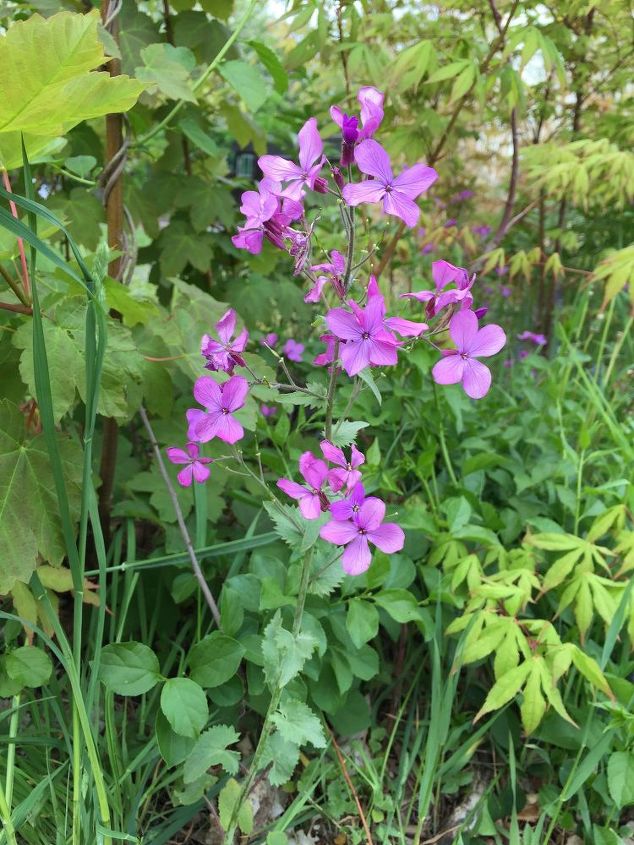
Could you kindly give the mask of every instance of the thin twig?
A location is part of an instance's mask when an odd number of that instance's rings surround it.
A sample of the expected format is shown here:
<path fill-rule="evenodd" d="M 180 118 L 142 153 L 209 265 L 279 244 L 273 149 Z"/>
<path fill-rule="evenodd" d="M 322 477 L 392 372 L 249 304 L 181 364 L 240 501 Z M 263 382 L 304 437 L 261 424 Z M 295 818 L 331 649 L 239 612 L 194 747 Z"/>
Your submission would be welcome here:
<path fill-rule="evenodd" d="M 23 305 L 28 306 L 30 304 L 18 282 L 14 279 L 4 267 L 0 264 L 0 274 L 5 280 L 13 292 Z"/>
<path fill-rule="evenodd" d="M 28 315 L 32 315 L 33 313 L 32 307 L 21 304 L 15 303 L 10 303 L 0 302 L 0 309 L 23 314 Z"/>
<path fill-rule="evenodd" d="M 221 619 L 218 607 L 205 578 L 195 553 L 190 535 L 186 526 L 178 500 L 177 495 L 168 473 L 156 438 L 145 409 L 142 405 L 139 412 L 149 437 L 159 469 L 161 475 L 165 483 L 168 493 L 173 505 L 180 531 L 190 559 L 193 571 L 213 617 L 218 627 L 221 628 Z"/>
<path fill-rule="evenodd" d="M 27 262 L 22 238 L 17 237 L 17 240 L 22 270 L 24 295 L 27 301 L 30 301 L 31 295 L 30 281 Z M 2 173 L 3 184 L 5 188 L 9 193 L 13 193 L 8 173 L 5 169 Z M 19 219 L 17 209 L 15 203 L 10 200 L 9 205 L 12 215 L 15 219 Z"/>
<path fill-rule="evenodd" d="M 492 245 L 497 247 L 504 237 L 510 225 L 512 218 L 515 201 L 519 171 L 519 146 L 516 109 L 514 108 L 511 112 L 510 122 L 513 152 L 512 153 L 511 171 L 508 192 L 502 217 L 499 226 L 492 239 Z"/>
<path fill-rule="evenodd" d="M 357 792 L 348 773 L 344 757 L 331 730 L 327 728 L 331 740 L 341 769 L 342 774 L 355 802 L 366 837 L 366 841 L 367 845 L 374 845 L 372 837 L 368 823 Z"/>

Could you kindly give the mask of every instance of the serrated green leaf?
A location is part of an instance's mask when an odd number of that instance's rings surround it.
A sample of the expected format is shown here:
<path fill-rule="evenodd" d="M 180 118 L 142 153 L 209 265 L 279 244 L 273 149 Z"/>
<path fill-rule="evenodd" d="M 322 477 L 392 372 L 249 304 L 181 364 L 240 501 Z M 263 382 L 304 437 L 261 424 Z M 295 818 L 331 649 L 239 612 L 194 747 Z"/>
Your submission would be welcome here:
<path fill-rule="evenodd" d="M 348 446 L 355 442 L 357 436 L 359 431 L 369 426 L 369 423 L 361 421 L 357 422 L 345 420 L 341 420 L 334 428 L 330 440 L 335 446 L 342 447 Z"/>
<path fill-rule="evenodd" d="M 216 725 L 201 733 L 184 763 L 183 778 L 186 783 L 194 782 L 206 772 L 211 767 L 220 765 L 228 774 L 234 774 L 238 772 L 240 756 L 238 752 L 227 750 L 228 746 L 238 742 L 240 736 L 233 727 L 222 725 Z"/>
<path fill-rule="evenodd" d="M 489 692 L 486 698 L 483 706 L 474 718 L 474 722 L 481 718 L 485 714 L 494 710 L 499 709 L 508 703 L 518 694 L 526 680 L 531 669 L 531 665 L 530 661 L 525 661 L 509 671 L 503 677 L 499 678 Z"/>
<path fill-rule="evenodd" d="M 317 645 L 316 638 L 304 632 L 300 632 L 295 638 L 290 631 L 283 628 L 281 614 L 278 610 L 272 620 L 266 627 L 262 644 L 262 649 L 264 660 L 264 670 L 267 681 L 272 689 L 276 686 L 285 686 L 299 673 Z"/>
<path fill-rule="evenodd" d="M 300 701 L 292 699 L 286 699 L 280 703 L 278 711 L 272 715 L 272 720 L 284 740 L 300 746 L 310 742 L 314 747 L 321 748 L 325 747 L 326 741 L 320 720 L 307 705 Z"/>

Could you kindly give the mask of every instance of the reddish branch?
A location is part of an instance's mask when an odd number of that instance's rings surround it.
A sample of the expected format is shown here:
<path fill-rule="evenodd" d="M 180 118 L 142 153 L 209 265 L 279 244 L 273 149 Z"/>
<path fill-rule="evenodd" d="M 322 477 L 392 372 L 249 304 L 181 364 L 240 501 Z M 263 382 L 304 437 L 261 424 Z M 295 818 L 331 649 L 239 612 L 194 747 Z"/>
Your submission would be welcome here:
<path fill-rule="evenodd" d="M 24 297 L 26 301 L 30 301 L 31 293 L 30 281 L 26 256 L 22 238 L 17 239 L 22 271 L 22 276 Z M 2 175 L 4 187 L 9 193 L 13 193 L 8 173 L 6 170 L 2 170 Z M 14 218 L 18 219 L 18 214 L 16 206 L 13 201 L 9 201 L 10 210 Z"/>

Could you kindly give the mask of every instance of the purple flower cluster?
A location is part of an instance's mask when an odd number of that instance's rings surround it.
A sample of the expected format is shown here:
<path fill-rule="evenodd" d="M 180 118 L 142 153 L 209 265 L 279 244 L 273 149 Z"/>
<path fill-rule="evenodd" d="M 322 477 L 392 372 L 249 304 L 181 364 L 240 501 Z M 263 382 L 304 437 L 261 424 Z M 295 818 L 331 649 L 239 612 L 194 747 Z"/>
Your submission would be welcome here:
<path fill-rule="evenodd" d="M 320 537 L 330 543 L 345 547 L 342 557 L 342 567 L 347 574 L 358 575 L 367 570 L 371 562 L 370 543 L 386 553 L 394 553 L 401 550 L 404 544 L 404 532 L 397 524 L 384 522 L 386 507 L 384 502 L 375 497 L 366 497 L 359 468 L 365 461 L 364 455 L 353 445 L 348 459 L 342 450 L 326 440 L 319 444 L 325 461 L 314 456 L 311 452 L 304 452 L 299 459 L 299 471 L 305 483 L 301 484 L 287 479 L 278 479 L 277 486 L 297 502 L 301 513 L 308 520 L 318 519 L 322 513 L 330 512 L 330 520 L 320 528 Z M 330 469 L 326 461 L 335 465 Z"/>

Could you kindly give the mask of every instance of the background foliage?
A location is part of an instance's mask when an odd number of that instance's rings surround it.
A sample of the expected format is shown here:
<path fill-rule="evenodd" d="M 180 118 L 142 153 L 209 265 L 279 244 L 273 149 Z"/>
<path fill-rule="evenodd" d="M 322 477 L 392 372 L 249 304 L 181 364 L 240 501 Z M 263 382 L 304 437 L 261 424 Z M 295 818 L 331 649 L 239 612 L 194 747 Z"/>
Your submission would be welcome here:
<path fill-rule="evenodd" d="M 223 841 L 276 678 L 285 686 L 262 763 L 268 769 L 237 817 L 241 830 L 254 842 L 424 842 L 488 843 L 629 842 L 633 788 L 631 642 L 634 631 L 632 495 L 631 316 L 633 301 L 632 11 L 626 2 L 488 3 L 297 3 L 283 7 L 214 0 L 104 4 L 103 17 L 86 2 L 44 2 L 0 5 L 0 166 L 4 176 L 0 228 L 0 561 L 3 631 L 0 665 L 3 841 L 34 843 L 101 841 Z M 340 140 L 327 112 L 331 103 L 351 104 L 364 83 L 386 90 L 386 144 L 391 156 L 432 162 L 443 176 L 423 206 L 420 229 L 381 230 L 372 264 L 389 299 L 429 284 L 431 261 L 440 256 L 477 271 L 493 315 L 513 339 L 482 404 L 431 383 L 431 354 L 419 347 L 374 389 L 339 394 L 335 416 L 366 424 L 339 427 L 340 446 L 357 440 L 367 454 L 366 486 L 388 500 L 408 536 L 401 555 L 376 555 L 369 573 L 353 580 L 315 555 L 303 628 L 290 636 L 304 551 L 291 520 L 272 520 L 256 481 L 218 469 L 207 492 L 178 489 L 179 502 L 220 609 L 219 631 L 203 604 L 140 412 L 146 408 L 161 446 L 179 442 L 193 379 L 200 374 L 199 341 L 231 304 L 256 339 L 270 330 L 306 343 L 306 361 L 319 351 L 301 286 L 278 251 L 249 257 L 232 246 L 240 193 L 256 177 L 255 158 L 267 151 L 291 155 L 298 126 L 314 114 L 333 160 Z M 284 475 L 322 427 L 316 403 L 260 385 L 241 411 L 246 466 L 256 469 L 255 452 L 268 479 Z M 319 197 L 324 251 L 336 246 L 337 205 Z M 275 381 L 278 360 L 253 346 L 246 358 L 259 377 Z M 515 339 L 526 329 L 545 334 L 548 344 L 539 350 Z M 261 401 L 278 407 L 274 418 L 259 414 Z M 123 218 L 113 219 L 118 190 L 123 193 Z M 6 192 L 23 197 L 13 216 Z M 120 128 L 105 114 L 125 112 Z M 291 364 L 298 381 L 309 367 Z M 325 376 L 311 387 L 325 395 Z"/>

